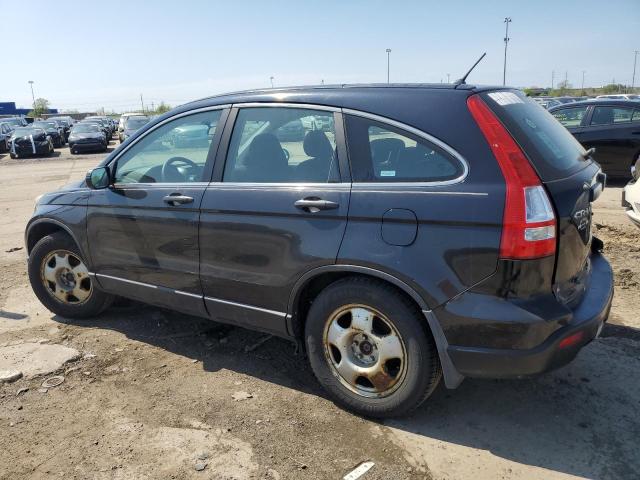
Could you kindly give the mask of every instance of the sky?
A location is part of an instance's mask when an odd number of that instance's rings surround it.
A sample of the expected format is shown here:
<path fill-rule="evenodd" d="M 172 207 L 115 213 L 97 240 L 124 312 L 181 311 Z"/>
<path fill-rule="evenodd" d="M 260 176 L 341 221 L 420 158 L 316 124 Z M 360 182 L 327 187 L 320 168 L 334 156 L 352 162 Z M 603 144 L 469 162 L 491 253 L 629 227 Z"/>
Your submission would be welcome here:
<path fill-rule="evenodd" d="M 433 1 L 323 0 L 266 1 L 160 0 L 148 1 L 0 0 L 4 63 L 0 75 L 0 101 L 15 101 L 21 108 L 32 104 L 29 80 L 33 80 L 35 96 L 48 99 L 52 108 L 92 111 L 102 107 L 119 112 L 140 108 L 140 94 L 146 106 L 163 101 L 173 106 L 205 96 L 245 89 L 270 87 L 272 76 L 275 87 L 294 85 L 387 82 L 387 48 L 390 48 L 390 82 L 440 82 L 459 78 L 485 50 L 488 55 L 468 78 L 468 84 L 502 84 L 505 16 L 511 17 L 507 63 L 507 84 L 518 87 L 551 85 L 552 70 L 556 72 L 555 82 L 566 79 L 578 88 L 585 70 L 585 86 L 599 86 L 614 81 L 631 85 L 635 49 L 640 51 L 640 0 Z M 640 85 L 640 59 L 635 83 Z"/>

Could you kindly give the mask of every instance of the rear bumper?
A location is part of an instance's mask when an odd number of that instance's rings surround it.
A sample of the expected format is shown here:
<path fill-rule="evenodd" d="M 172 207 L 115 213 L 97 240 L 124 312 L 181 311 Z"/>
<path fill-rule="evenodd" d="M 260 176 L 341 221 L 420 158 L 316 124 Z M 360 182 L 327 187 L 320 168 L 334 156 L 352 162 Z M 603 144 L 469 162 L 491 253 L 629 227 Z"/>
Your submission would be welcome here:
<path fill-rule="evenodd" d="M 614 291 L 612 270 L 607 260 L 602 255 L 595 253 L 592 257 L 592 274 L 590 286 L 578 307 L 572 311 L 572 317 L 566 325 L 556 330 L 543 342 L 534 348 L 524 349 L 504 349 L 449 345 L 447 352 L 455 369 L 463 376 L 481 378 L 508 378 L 534 375 L 563 366 L 575 358 L 580 349 L 596 337 L 609 315 Z M 562 344 L 564 339 L 580 337 L 568 346 Z"/>

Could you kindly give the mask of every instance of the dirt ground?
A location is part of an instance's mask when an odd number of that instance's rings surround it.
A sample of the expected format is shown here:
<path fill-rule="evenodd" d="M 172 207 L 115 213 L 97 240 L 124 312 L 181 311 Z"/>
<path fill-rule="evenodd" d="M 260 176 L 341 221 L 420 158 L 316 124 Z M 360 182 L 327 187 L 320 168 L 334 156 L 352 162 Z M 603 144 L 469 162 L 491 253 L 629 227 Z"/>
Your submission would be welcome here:
<path fill-rule="evenodd" d="M 640 231 L 627 221 L 620 207 L 620 185 L 608 188 L 594 208 L 599 234 L 616 274 L 616 293 L 608 327 L 570 366 L 534 379 L 507 381 L 465 380 L 457 390 L 449 391 L 442 386 L 413 417 L 374 423 L 341 410 L 326 399 L 303 358 L 288 341 L 272 338 L 256 347 L 264 335 L 133 303 L 122 303 L 91 321 L 71 321 L 56 317 L 41 306 L 28 286 L 23 245 L 23 228 L 33 209 L 35 197 L 80 177 L 100 160 L 103 154 L 70 155 L 66 147 L 47 160 L 12 160 L 0 153 L 0 349 L 12 346 L 62 345 L 76 349 L 80 356 L 54 373 L 64 376 L 62 385 L 45 390 L 40 386 L 47 376 L 24 378 L 0 386 L 0 479 L 47 478 L 110 479 L 338 479 L 366 460 L 376 464 L 362 479 L 450 479 L 595 478 L 636 479 L 640 477 L 640 320 L 637 304 L 640 278 Z"/>

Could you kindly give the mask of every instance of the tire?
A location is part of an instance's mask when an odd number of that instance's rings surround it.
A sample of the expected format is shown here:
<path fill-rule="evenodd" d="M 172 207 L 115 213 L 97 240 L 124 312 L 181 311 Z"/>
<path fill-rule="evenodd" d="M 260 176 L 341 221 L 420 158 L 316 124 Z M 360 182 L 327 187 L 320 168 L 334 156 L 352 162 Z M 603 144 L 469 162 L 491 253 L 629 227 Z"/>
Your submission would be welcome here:
<path fill-rule="evenodd" d="M 18 158 L 18 155 L 13 153 L 10 153 L 10 157 L 11 159 L 15 159 Z"/>
<path fill-rule="evenodd" d="M 409 414 L 431 395 L 439 383 L 442 373 L 435 344 L 424 319 L 415 305 L 387 284 L 377 280 L 361 277 L 352 277 L 335 282 L 322 291 L 313 302 L 307 317 L 305 328 L 305 342 L 311 367 L 319 382 L 338 405 L 367 417 L 391 417 Z M 377 389 L 376 385 L 361 375 L 357 379 L 360 385 L 350 384 L 337 369 L 344 360 L 349 361 L 351 356 L 351 363 L 361 366 L 373 366 L 379 373 L 370 377 L 377 383 L 388 390 Z M 355 316 L 349 313 L 335 315 L 342 311 L 353 312 L 355 308 L 373 313 L 370 335 L 362 342 L 362 333 L 353 334 Z M 339 319 L 341 328 L 349 333 L 344 338 L 350 338 L 342 345 L 348 345 L 337 363 L 336 350 L 341 351 L 330 342 L 332 327 Z M 385 343 L 398 346 L 392 336 L 398 337 L 404 358 L 399 363 L 397 359 L 389 360 L 380 368 Z M 362 349 L 355 348 L 356 353 L 352 353 L 356 341 L 362 348 L 368 340 L 372 340 L 366 350 L 378 357 L 373 364 L 361 363 L 353 355 L 363 355 Z M 364 359 L 372 361 L 372 356 Z"/>
<path fill-rule="evenodd" d="M 114 297 L 97 289 L 85 266 L 78 248 L 75 243 L 66 233 L 56 232 L 41 239 L 33 248 L 29 256 L 28 265 L 28 274 L 33 291 L 44 306 L 52 312 L 65 318 L 86 318 L 98 315 L 106 309 L 113 301 Z M 73 284 L 62 284 L 60 278 L 66 274 L 75 277 Z M 82 262 L 77 265 L 76 261 Z"/>

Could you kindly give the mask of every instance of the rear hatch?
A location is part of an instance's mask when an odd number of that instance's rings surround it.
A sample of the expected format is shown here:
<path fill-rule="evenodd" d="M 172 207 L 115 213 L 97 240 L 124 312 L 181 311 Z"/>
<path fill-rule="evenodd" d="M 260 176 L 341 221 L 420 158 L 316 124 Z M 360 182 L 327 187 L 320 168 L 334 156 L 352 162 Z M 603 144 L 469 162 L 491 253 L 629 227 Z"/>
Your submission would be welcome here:
<path fill-rule="evenodd" d="M 515 90 L 485 91 L 480 95 L 503 124 L 528 158 L 546 189 L 553 204 L 558 222 L 557 236 L 556 265 L 554 276 L 554 292 L 559 301 L 569 306 L 577 305 L 588 286 L 590 275 L 591 226 L 592 218 L 591 204 L 604 188 L 605 177 L 601 172 L 600 167 L 573 136 L 550 114 L 542 107 L 519 91 Z"/>

